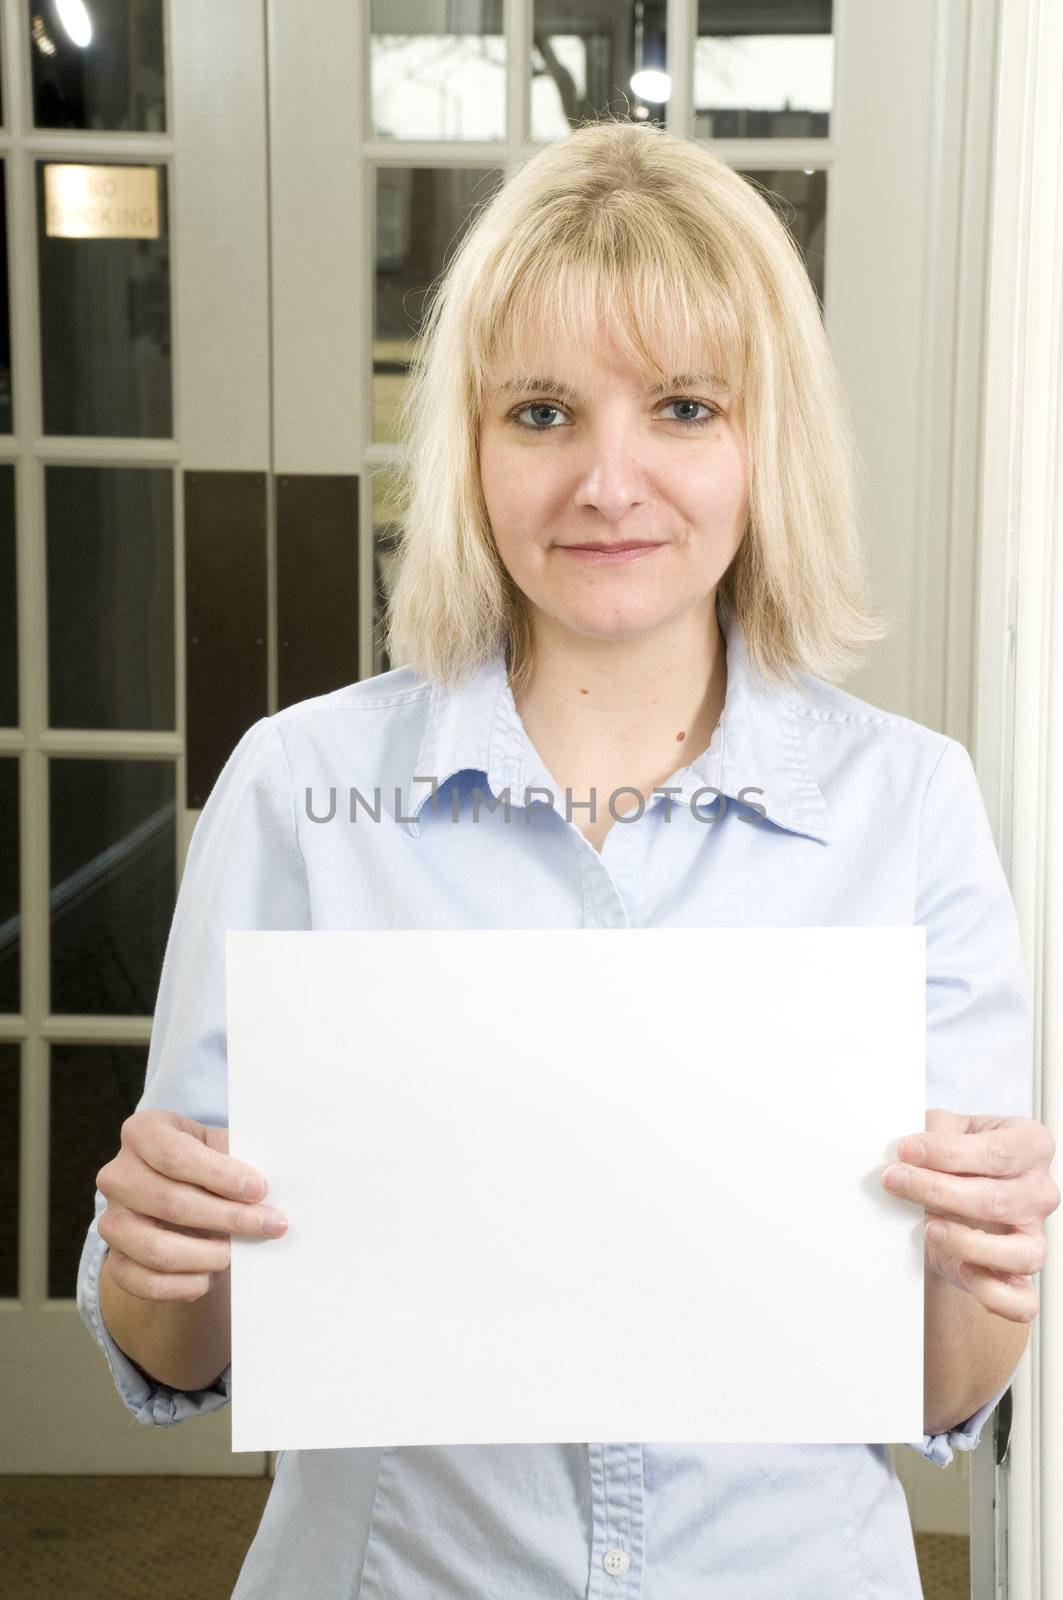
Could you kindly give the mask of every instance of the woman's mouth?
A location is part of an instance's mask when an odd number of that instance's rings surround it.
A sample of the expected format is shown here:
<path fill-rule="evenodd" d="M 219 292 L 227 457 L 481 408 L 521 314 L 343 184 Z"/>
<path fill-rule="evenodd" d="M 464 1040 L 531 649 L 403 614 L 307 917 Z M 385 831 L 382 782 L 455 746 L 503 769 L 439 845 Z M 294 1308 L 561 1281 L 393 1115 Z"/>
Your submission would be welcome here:
<path fill-rule="evenodd" d="M 574 559 L 595 564 L 615 564 L 647 557 L 662 546 L 662 541 L 652 542 L 624 541 L 611 543 L 596 543 L 564 545 L 555 547 Z"/>

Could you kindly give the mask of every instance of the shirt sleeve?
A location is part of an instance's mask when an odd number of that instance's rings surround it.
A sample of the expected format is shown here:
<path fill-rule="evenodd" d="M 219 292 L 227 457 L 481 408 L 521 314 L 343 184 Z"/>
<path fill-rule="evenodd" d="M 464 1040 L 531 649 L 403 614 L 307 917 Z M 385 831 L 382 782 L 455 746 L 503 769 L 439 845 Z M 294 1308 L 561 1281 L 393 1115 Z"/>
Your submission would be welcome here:
<path fill-rule="evenodd" d="M 225 935 L 227 929 L 303 929 L 311 926 L 307 873 L 297 836 L 290 774 L 282 736 L 273 717 L 253 723 L 231 752 L 194 826 L 165 950 L 153 1021 L 143 1090 L 137 1107 L 167 1108 L 212 1127 L 228 1125 Z M 99 1275 L 108 1247 L 97 1229 L 107 1199 L 96 1190 L 94 1215 L 84 1242 L 78 1270 L 76 1300 L 78 1311 L 101 1349 L 121 1399 L 140 1423 L 166 1425 L 224 1406 L 231 1399 L 231 1367 L 227 1367 L 213 1387 L 192 1392 L 176 1390 L 152 1379 L 118 1348 L 102 1318 L 99 1303 Z"/>
<path fill-rule="evenodd" d="M 946 1468 L 952 1462 L 954 1450 L 973 1451 L 979 1443 L 983 1428 L 1009 1387 L 1011 1381 L 1010 1377 L 1008 1382 L 977 1411 L 970 1417 L 945 1433 L 933 1434 L 924 1434 L 919 1441 L 906 1441 L 907 1446 L 942 1468 Z"/>
<path fill-rule="evenodd" d="M 997 851 L 971 757 L 963 744 L 948 738 L 927 785 L 922 810 L 915 922 L 926 927 L 927 975 L 926 1004 L 926 1105 L 962 1113 L 1031 1116 L 1033 1097 L 1032 1006 L 1016 910 Z M 909 1447 L 944 1468 L 952 1462 L 954 1449 L 970 1451 L 978 1445 L 982 1429 L 1010 1384 L 1010 1380 L 973 1415 L 949 1431 L 907 1442 Z"/>

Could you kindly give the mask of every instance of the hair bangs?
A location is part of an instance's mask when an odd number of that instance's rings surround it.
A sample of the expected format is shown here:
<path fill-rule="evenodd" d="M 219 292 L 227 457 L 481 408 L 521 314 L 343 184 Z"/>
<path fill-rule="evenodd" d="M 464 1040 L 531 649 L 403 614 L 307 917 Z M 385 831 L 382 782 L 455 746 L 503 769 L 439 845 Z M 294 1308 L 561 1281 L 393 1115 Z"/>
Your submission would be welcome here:
<path fill-rule="evenodd" d="M 518 374 L 538 373 L 545 364 L 544 349 L 552 345 L 570 352 L 598 350 L 609 343 L 647 384 L 660 388 L 680 377 L 710 377 L 734 399 L 743 394 L 749 354 L 741 335 L 742 317 L 729 292 L 714 276 L 683 261 L 681 248 L 659 245 L 650 253 L 643 230 L 622 237 L 623 250 L 603 250 L 601 237 L 589 232 L 577 241 L 558 244 L 556 234 L 530 265 L 526 254 L 521 272 L 508 282 L 494 304 L 482 304 L 473 334 L 470 362 L 476 399 L 482 405 L 491 374 L 506 369 Z"/>

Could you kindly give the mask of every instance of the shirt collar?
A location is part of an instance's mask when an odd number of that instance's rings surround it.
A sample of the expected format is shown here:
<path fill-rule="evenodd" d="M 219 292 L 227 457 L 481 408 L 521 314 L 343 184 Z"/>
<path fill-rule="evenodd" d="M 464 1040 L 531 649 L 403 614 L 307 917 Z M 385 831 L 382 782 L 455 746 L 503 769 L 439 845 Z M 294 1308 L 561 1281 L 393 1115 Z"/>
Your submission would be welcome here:
<path fill-rule="evenodd" d="M 704 817 L 713 813 L 716 791 L 747 807 L 762 807 L 768 819 L 784 829 L 830 844 L 835 824 L 807 758 L 797 712 L 804 697 L 800 689 L 768 684 L 752 675 L 741 630 L 734 614 L 719 600 L 716 612 L 726 649 L 727 683 L 723 712 L 706 751 L 661 785 L 676 790 L 671 803 L 687 802 L 702 789 L 696 803 Z M 512 805 L 523 804 L 526 785 L 552 793 L 556 809 L 564 817 L 564 796 L 526 735 L 507 678 L 504 652 L 501 648 L 458 687 L 432 682 L 426 723 L 405 797 L 403 817 L 408 833 L 418 835 L 420 813 L 436 789 L 461 770 L 480 774 L 495 797 L 508 786 Z"/>

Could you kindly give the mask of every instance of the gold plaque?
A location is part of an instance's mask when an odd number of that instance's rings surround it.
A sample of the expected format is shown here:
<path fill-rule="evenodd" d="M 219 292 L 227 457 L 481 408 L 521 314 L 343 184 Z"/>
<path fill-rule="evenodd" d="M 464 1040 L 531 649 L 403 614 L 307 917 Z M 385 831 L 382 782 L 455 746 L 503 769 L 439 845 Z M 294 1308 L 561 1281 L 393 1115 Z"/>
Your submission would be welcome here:
<path fill-rule="evenodd" d="M 51 237 L 84 238 L 133 238 L 150 239 L 159 237 L 158 169 L 152 166 L 47 163 L 44 169 L 45 191 L 46 234 Z"/>

